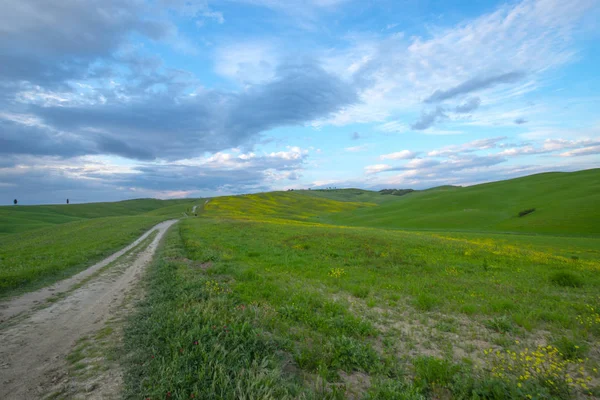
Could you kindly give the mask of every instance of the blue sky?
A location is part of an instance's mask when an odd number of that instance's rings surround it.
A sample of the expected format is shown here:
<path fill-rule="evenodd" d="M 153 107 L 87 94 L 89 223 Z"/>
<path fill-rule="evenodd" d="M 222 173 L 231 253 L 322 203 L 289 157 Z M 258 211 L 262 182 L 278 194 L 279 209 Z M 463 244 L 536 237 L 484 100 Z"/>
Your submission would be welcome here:
<path fill-rule="evenodd" d="M 7 205 L 16 197 L 22 204 L 101 201 L 143 197 L 194 197 L 307 187 L 424 188 L 446 184 L 467 185 L 548 171 L 569 171 L 600 167 L 600 26 L 600 3 L 596 0 L 453 1 L 255 0 L 205 1 L 181 0 L 65 0 L 56 3 L 36 0 L 3 0 L 0 12 L 0 196 Z"/>

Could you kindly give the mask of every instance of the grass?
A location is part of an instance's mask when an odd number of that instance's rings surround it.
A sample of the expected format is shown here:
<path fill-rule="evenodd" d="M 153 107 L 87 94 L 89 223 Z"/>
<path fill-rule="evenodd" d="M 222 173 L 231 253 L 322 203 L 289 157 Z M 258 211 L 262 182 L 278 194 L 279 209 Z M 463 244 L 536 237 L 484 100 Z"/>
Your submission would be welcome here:
<path fill-rule="evenodd" d="M 323 198 L 316 198 L 304 195 L 298 192 L 272 192 L 249 195 L 223 197 L 210 201 L 204 205 L 204 210 L 217 217 L 255 220 L 267 218 L 302 221 L 317 220 L 322 216 L 345 211 L 351 211 L 361 208 L 374 206 L 374 203 L 353 201 L 344 202 Z"/>
<path fill-rule="evenodd" d="M 174 200 L 140 199 L 117 202 L 55 205 L 17 206 L 0 206 L 0 233 L 17 233 L 65 223 L 97 218 L 142 215 L 180 217 L 186 208 L 191 210 L 192 205 L 199 201 L 192 199 Z"/>
<path fill-rule="evenodd" d="M 135 240 L 145 231 L 164 219 L 160 217 L 133 216 L 131 217 L 109 217 L 73 222 L 22 233 L 9 235 L 0 239 L 0 298 L 41 287 L 70 276 L 82 270 Z"/>
<path fill-rule="evenodd" d="M 329 222 L 343 225 L 432 230 L 541 233 L 546 234 L 600 235 L 600 189 L 600 168 L 582 171 L 567 173 L 546 173 L 508 180 L 465 187 L 445 187 L 412 193 L 402 196 L 380 196 L 388 199 L 385 203 L 377 206 L 330 215 Z M 361 201 L 365 195 L 352 196 L 346 192 L 343 197 L 347 200 Z M 334 191 L 323 191 L 318 195 L 341 199 Z M 519 212 L 532 209 L 536 211 L 519 218 Z M 313 195 L 312 191 L 303 194 Z"/>
<path fill-rule="evenodd" d="M 340 192 L 338 200 L 323 198 L 329 191 L 315 195 L 305 191 L 216 198 L 208 202 L 201 217 L 184 220 L 169 233 L 164 251 L 150 271 L 147 296 L 131 322 L 125 339 L 131 356 L 126 382 L 128 398 L 301 398 L 411 399 L 434 398 L 571 398 L 598 393 L 600 355 L 595 346 L 600 336 L 600 259 L 594 251 L 579 259 L 569 255 L 598 245 L 597 239 L 540 237 L 530 246 L 526 236 L 472 233 L 415 232 L 324 224 L 339 214 L 368 212 L 395 204 L 400 200 L 372 201 L 354 201 L 363 194 Z"/>
<path fill-rule="evenodd" d="M 160 222 L 172 218 L 178 218 L 191 213 L 192 207 L 204 201 L 195 199 L 173 200 L 140 199 L 109 203 L 100 203 L 57 205 L 0 207 L 0 291 L 0 299 L 41 287 L 73 275 L 130 243 L 145 231 Z"/>

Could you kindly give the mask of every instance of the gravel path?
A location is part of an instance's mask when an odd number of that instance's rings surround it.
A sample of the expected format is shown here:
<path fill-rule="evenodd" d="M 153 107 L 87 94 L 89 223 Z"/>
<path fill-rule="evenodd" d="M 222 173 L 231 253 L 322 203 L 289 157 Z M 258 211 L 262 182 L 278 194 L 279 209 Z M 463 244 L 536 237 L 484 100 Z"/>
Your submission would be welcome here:
<path fill-rule="evenodd" d="M 157 225 L 129 246 L 73 277 L 33 293 L 30 293 L 0 305 L 3 321 L 0 325 L 0 399 L 27 399 L 42 398 L 48 395 L 58 380 L 63 379 L 67 372 L 67 364 L 65 358 L 72 350 L 79 339 L 91 335 L 100 330 L 111 316 L 121 308 L 128 292 L 140 278 L 144 269 L 152 259 L 158 245 L 166 230 L 178 221 L 172 220 Z M 116 260 L 139 244 L 155 229 L 158 233 L 147 247 L 143 248 L 139 252 L 96 276 L 91 276 L 103 267 Z M 89 278 L 82 286 L 64 294 L 63 298 L 51 304 L 44 301 L 59 291 L 63 292 L 82 282 L 85 278 Z M 116 266 L 120 274 L 110 273 Z M 102 394 L 88 397 L 105 398 Z M 50 304 L 43 309 L 39 304 Z"/>

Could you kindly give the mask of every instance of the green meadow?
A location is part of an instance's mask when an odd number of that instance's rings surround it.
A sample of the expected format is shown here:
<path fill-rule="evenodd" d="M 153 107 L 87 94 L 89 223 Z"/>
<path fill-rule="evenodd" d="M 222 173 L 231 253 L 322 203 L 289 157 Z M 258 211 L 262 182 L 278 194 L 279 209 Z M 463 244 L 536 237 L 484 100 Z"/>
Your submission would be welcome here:
<path fill-rule="evenodd" d="M 556 172 L 534 175 L 516 179 L 466 187 L 443 187 L 411 193 L 403 196 L 379 196 L 395 198 L 378 206 L 334 214 L 328 218 L 330 223 L 357 226 L 369 226 L 378 228 L 494 232 L 529 233 L 562 235 L 593 236 L 600 235 L 600 169 L 593 169 L 569 173 Z M 361 195 L 349 194 L 344 199 L 350 201 L 360 201 Z M 532 213 L 519 217 L 519 212 L 534 209 Z M 312 195 L 309 191 L 301 193 Z"/>
<path fill-rule="evenodd" d="M 164 215 L 176 217 L 181 217 L 186 208 L 190 210 L 195 201 L 189 199 L 177 200 L 137 199 L 117 202 L 95 203 L 60 205 L 12 206 L 0 206 L 0 234 L 17 233 L 71 222 L 88 220 L 93 218 L 153 215 Z"/>
<path fill-rule="evenodd" d="M 182 217 L 187 210 L 188 214 L 197 200 L 169 200 L 141 199 L 120 202 L 39 206 L 14 206 L 0 207 L 0 256 L 0 298 L 35 289 L 72 275 L 131 243 L 145 231 L 160 222 L 168 219 Z"/>
<path fill-rule="evenodd" d="M 600 239 L 599 234 L 600 170 L 546 174 L 463 188 L 446 187 L 395 196 L 353 189 L 342 190 L 278 192 L 210 199 L 197 218 L 186 218 L 171 229 L 155 263 L 150 267 L 145 284 L 147 293 L 125 332 L 126 398 L 279 399 L 550 399 L 591 398 L 600 396 Z M 520 211 L 536 209 L 521 217 Z"/>

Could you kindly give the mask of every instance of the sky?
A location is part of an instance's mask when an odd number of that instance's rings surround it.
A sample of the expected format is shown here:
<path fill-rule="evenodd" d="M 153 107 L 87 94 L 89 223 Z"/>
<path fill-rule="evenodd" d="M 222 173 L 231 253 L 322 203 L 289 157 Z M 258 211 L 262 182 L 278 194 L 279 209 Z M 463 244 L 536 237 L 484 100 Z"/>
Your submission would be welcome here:
<path fill-rule="evenodd" d="M 392 188 L 420 189 L 442 185 L 469 185 L 549 171 L 571 171 L 600 167 L 600 0 L 525 0 L 521 1 L 421 0 L 0 0 L 0 204 L 11 204 L 16 197 L 20 204 L 108 201 L 147 197 L 166 198 L 199 197 L 277 190 L 329 187 Z"/>

